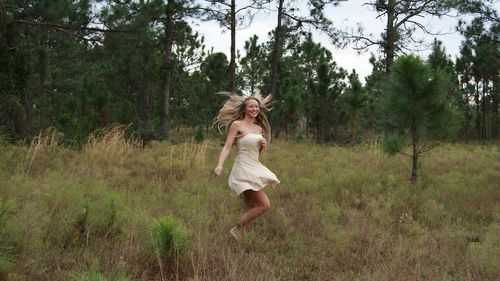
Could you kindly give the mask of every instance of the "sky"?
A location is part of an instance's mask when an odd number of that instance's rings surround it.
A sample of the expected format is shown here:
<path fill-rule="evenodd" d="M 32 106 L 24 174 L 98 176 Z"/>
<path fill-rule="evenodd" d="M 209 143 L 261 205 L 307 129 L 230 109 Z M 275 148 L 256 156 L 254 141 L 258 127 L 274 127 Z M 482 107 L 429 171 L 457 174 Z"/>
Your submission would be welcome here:
<path fill-rule="evenodd" d="M 351 28 L 355 28 L 357 23 L 361 23 L 364 27 L 366 32 L 374 34 L 375 37 L 379 38 L 385 27 L 385 18 L 376 19 L 377 14 L 370 7 L 362 5 L 369 0 L 349 0 L 335 7 L 330 7 L 325 10 L 325 16 L 333 22 L 335 27 L 344 29 Z M 343 49 L 337 48 L 331 44 L 329 39 L 326 35 L 313 31 L 313 40 L 320 43 L 332 52 L 334 59 L 338 65 L 350 71 L 354 68 L 364 82 L 363 78 L 370 74 L 372 70 L 371 64 L 369 63 L 370 53 L 380 54 L 379 50 L 374 47 L 360 54 L 350 44 Z M 463 38 L 455 29 L 458 19 L 449 17 L 437 18 L 428 17 L 418 20 L 435 32 L 444 33 L 444 35 L 433 36 L 421 33 L 416 36 L 424 39 L 429 44 L 433 42 L 435 37 L 443 42 L 446 52 L 454 59 L 458 55 L 461 42 Z M 244 43 L 254 34 L 258 36 L 260 44 L 268 40 L 268 32 L 272 30 L 276 24 L 276 12 L 269 12 L 257 15 L 249 27 L 237 31 L 236 36 L 236 47 L 242 56 L 244 56 Z M 223 32 L 218 22 L 207 22 L 197 23 L 193 26 L 194 30 L 199 32 L 205 36 L 205 45 L 208 50 L 213 48 L 214 52 L 224 52 L 229 58 L 230 44 L 230 32 Z M 413 52 L 426 59 L 430 52 L 429 49 L 417 52 Z M 238 0 L 236 5 L 243 5 L 246 0 Z M 299 7 L 302 11 L 307 12 L 305 5 Z"/>

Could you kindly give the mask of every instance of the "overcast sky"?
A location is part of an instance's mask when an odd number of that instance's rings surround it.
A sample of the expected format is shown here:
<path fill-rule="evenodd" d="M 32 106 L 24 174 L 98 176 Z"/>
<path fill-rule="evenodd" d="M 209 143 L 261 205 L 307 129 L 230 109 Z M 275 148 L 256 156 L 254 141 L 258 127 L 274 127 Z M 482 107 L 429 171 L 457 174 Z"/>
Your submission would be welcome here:
<path fill-rule="evenodd" d="M 385 18 L 376 19 L 376 12 L 370 10 L 369 6 L 362 6 L 368 0 L 349 0 L 336 7 L 330 7 L 325 12 L 326 17 L 333 21 L 336 28 L 354 28 L 359 21 L 365 28 L 366 32 L 372 33 L 378 37 L 384 31 L 385 25 Z M 369 62 L 370 52 L 379 52 L 376 48 L 371 49 L 367 52 L 359 54 L 350 45 L 343 49 L 335 48 L 329 41 L 326 35 L 317 32 L 313 32 L 313 38 L 315 42 L 319 42 L 333 53 L 334 59 L 338 65 L 348 70 L 356 69 L 362 79 L 371 73 L 372 69 Z M 447 33 L 444 35 L 435 36 L 419 34 L 418 36 L 423 37 L 428 43 L 432 43 L 435 37 L 443 41 L 446 52 L 454 58 L 458 53 L 462 38 L 455 30 L 457 19 L 446 17 L 440 19 L 431 17 L 418 20 L 422 23 L 430 27 L 433 32 Z M 248 28 L 237 31 L 236 38 L 236 47 L 244 57 L 244 42 L 255 34 L 259 37 L 259 42 L 261 43 L 268 40 L 268 32 L 272 30 L 276 24 L 276 12 L 268 12 L 270 13 L 257 15 L 252 23 Z M 194 29 L 205 36 L 205 44 L 208 50 L 213 47 L 214 52 L 222 52 L 226 53 L 229 59 L 230 41 L 230 32 L 221 33 L 221 28 L 217 22 L 204 22 L 193 26 Z M 426 59 L 430 50 L 415 52 Z M 242 5 L 247 1 L 242 0 L 238 0 L 236 5 Z M 305 13 L 307 7 L 300 7 Z M 497 0 L 497 9 L 499 4 Z"/>

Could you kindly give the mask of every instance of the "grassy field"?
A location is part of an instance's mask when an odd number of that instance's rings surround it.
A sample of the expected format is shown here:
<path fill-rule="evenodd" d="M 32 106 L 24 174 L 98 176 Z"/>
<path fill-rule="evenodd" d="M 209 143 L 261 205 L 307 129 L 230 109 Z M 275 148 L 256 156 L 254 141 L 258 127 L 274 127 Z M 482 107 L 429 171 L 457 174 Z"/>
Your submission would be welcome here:
<path fill-rule="evenodd" d="M 105 137 L 94 138 L 79 151 L 58 145 L 56 132 L 42 135 L 30 146 L 0 145 L 0 280 L 73 280 L 77 281 L 118 280 L 233 280 L 237 281 L 284 280 L 498 280 L 500 259 L 500 152 L 496 145 L 442 145 L 421 160 L 419 181 L 416 187 L 409 186 L 408 159 L 383 155 L 377 145 L 362 145 L 353 148 L 316 145 L 275 140 L 262 161 L 283 181 L 281 187 L 266 190 L 271 201 L 271 209 L 254 223 L 252 230 L 240 245 L 229 238 L 228 231 L 242 212 L 242 201 L 230 192 L 226 182 L 235 152 L 226 162 L 222 177 L 214 177 L 212 172 L 221 147 L 221 141 L 165 143 L 154 142 L 143 147 L 140 142 L 124 141 L 119 131 Z"/>

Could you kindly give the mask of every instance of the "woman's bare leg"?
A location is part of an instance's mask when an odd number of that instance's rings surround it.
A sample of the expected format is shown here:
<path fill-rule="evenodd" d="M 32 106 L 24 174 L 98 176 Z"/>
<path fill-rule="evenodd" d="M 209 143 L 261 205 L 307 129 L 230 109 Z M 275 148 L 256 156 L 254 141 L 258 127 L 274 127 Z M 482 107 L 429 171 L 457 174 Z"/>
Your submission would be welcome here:
<path fill-rule="evenodd" d="M 255 191 L 251 190 L 247 190 L 244 194 L 245 198 L 250 197 L 251 199 L 245 199 L 245 203 L 246 202 L 254 203 L 246 206 L 249 207 L 243 215 L 240 220 L 240 227 L 245 229 L 250 223 L 252 221 L 259 216 L 263 214 L 266 210 L 270 208 L 270 202 L 267 196 L 263 190 Z"/>
<path fill-rule="evenodd" d="M 230 230 L 230 234 L 239 242 L 242 238 L 241 230 L 248 230 L 251 222 L 256 218 L 264 213 L 270 206 L 270 202 L 267 196 L 263 190 L 258 191 L 248 190 L 244 192 L 244 199 L 246 210 L 242 217 L 241 217 L 239 225 L 235 226 Z"/>
<path fill-rule="evenodd" d="M 258 206 L 257 202 L 254 201 L 253 194 L 255 193 L 251 192 L 246 192 L 242 195 L 244 195 L 245 211 L 245 213 L 249 211 L 251 209 Z M 249 232 L 251 223 L 249 221 L 244 227 L 244 230 Z"/>

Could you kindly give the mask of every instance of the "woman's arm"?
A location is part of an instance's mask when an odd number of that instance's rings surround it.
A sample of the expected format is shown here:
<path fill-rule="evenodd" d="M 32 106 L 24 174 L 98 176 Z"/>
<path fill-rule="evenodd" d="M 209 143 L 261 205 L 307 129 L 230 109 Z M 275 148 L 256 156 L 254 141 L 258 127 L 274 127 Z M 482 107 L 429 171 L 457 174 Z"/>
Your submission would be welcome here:
<path fill-rule="evenodd" d="M 233 144 L 236 138 L 239 128 L 239 123 L 235 120 L 231 125 L 229 129 L 225 144 L 220 153 L 219 159 L 216 168 L 214 169 L 214 173 L 218 176 L 221 174 L 223 165 L 225 161 L 231 150 Z"/>
<path fill-rule="evenodd" d="M 266 150 L 267 148 L 267 140 L 263 137 L 262 137 L 259 142 L 260 147 L 259 148 L 259 159 L 260 159 Z"/>

